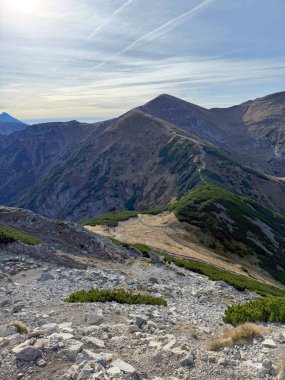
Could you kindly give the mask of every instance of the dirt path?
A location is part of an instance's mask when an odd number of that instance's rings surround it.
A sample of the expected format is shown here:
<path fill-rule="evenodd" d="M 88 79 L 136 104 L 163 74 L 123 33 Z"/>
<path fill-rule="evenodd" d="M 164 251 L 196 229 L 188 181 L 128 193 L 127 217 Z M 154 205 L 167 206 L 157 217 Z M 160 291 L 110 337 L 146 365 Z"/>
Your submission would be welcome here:
<path fill-rule="evenodd" d="M 87 229 L 102 235 L 112 237 L 130 243 L 141 243 L 152 247 L 156 249 L 174 254 L 191 258 L 222 268 L 229 271 L 248 276 L 249 275 L 260 280 L 276 285 L 275 281 L 269 278 L 254 267 L 250 269 L 248 274 L 243 271 L 241 267 L 243 263 L 241 262 L 235 263 L 228 259 L 217 254 L 190 241 L 191 232 L 187 231 L 183 223 L 179 222 L 173 213 L 166 212 L 158 215 L 153 215 L 139 214 L 138 217 L 133 217 L 126 221 L 122 222 L 115 228 L 110 228 L 106 226 L 86 226 Z"/>

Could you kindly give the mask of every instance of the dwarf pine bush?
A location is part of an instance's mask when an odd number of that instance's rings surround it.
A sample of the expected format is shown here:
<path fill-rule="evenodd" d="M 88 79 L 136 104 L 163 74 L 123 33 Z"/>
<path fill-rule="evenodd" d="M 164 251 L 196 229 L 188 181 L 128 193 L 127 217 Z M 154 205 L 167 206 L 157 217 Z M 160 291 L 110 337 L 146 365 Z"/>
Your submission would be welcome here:
<path fill-rule="evenodd" d="M 112 301 L 123 304 L 143 304 L 152 305 L 167 306 L 167 302 L 161 298 L 137 293 L 133 293 L 122 290 L 100 290 L 92 289 L 88 291 L 83 290 L 73 293 L 65 299 L 65 302 L 73 303 L 80 302 L 78 303 L 93 302 L 112 302 Z"/>

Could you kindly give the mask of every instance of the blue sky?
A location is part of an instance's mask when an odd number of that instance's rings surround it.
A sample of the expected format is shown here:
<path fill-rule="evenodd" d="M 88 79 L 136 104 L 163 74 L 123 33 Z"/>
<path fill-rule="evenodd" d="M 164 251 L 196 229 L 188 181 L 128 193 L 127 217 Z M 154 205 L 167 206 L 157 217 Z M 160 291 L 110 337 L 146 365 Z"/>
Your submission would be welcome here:
<path fill-rule="evenodd" d="M 168 93 L 206 107 L 225 107 L 271 93 L 284 90 L 285 78 L 285 0 L 279 0 L 83 0 L 0 0 L 0 112 L 5 111 L 18 118 L 31 122 L 46 120 L 71 120 L 94 121 L 114 117 L 163 93 Z"/>

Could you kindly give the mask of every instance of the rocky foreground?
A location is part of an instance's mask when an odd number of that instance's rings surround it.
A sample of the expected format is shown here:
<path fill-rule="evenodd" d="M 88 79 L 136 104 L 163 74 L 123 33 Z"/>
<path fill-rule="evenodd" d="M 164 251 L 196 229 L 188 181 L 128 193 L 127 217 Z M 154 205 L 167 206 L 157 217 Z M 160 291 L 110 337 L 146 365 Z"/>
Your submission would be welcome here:
<path fill-rule="evenodd" d="M 16 257 L 2 255 L 0 287 L 0 347 L 1 357 L 0 380 L 31 379 L 36 380 L 102 379 L 157 380 L 208 379 L 283 379 L 282 374 L 278 376 L 276 370 L 279 362 L 284 360 L 285 346 L 285 325 L 273 325 L 263 336 L 246 345 L 236 346 L 213 352 L 207 350 L 207 343 L 212 335 L 223 329 L 222 317 L 227 304 L 248 300 L 255 297 L 248 292 L 239 292 L 223 282 L 213 282 L 204 276 L 158 262 L 154 264 L 143 258 L 129 259 L 123 263 L 109 262 L 98 260 L 97 265 L 83 269 L 69 268 L 33 259 L 23 255 Z M 168 300 L 168 306 L 127 305 L 114 303 L 70 304 L 64 302 L 64 298 L 74 291 L 93 288 L 100 289 L 124 289 L 150 293 Z M 21 334 L 10 324 L 16 321 L 23 323 L 28 329 L 27 334 Z"/>

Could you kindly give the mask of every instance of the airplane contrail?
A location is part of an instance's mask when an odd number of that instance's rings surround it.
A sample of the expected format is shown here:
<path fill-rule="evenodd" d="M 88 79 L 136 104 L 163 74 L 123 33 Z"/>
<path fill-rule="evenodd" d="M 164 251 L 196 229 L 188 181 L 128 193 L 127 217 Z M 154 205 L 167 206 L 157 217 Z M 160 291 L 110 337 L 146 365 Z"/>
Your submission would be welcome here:
<path fill-rule="evenodd" d="M 105 25 L 115 16 L 122 11 L 122 10 L 133 2 L 133 0 L 128 0 L 124 3 L 118 8 L 109 16 L 102 21 L 89 35 L 86 40 L 87 41 L 91 39 L 101 28 Z"/>
<path fill-rule="evenodd" d="M 186 12 L 174 18 L 142 36 L 112 56 L 108 59 L 96 65 L 93 69 L 100 67 L 111 61 L 120 55 L 130 50 L 136 46 L 148 42 L 152 41 L 167 33 L 185 22 L 194 15 L 207 6 L 213 2 L 218 0 L 204 0 L 203 2 Z"/>
<path fill-rule="evenodd" d="M 133 3 L 134 0 L 127 0 L 118 8 L 111 13 L 111 15 L 106 18 L 90 33 L 84 41 L 83 43 L 83 47 L 91 38 L 93 38 L 100 29 L 105 25 L 111 21 L 111 19 L 119 13 L 126 7 L 132 3 Z M 58 70 L 62 64 L 67 62 L 69 59 L 69 57 L 64 58 L 59 64 L 52 69 L 52 72 L 54 72 Z"/>

